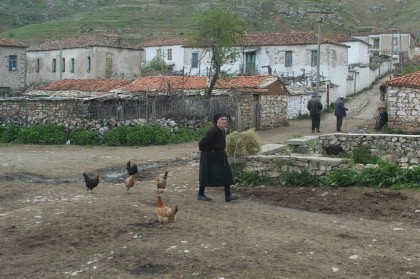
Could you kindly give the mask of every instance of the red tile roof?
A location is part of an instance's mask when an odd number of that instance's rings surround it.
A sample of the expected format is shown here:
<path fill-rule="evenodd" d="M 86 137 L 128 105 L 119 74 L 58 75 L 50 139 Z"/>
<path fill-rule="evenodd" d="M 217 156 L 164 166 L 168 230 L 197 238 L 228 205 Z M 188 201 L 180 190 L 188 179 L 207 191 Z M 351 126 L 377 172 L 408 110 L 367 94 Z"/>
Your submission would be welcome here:
<path fill-rule="evenodd" d="M 124 92 L 153 92 L 157 91 L 166 92 L 174 92 L 181 89 L 190 90 L 203 90 L 208 86 L 210 79 L 206 77 L 200 76 L 151 76 L 147 77 L 143 77 L 133 82 L 126 80 L 95 80 L 91 79 L 85 80 L 64 80 L 56 82 L 40 88 L 38 90 L 53 91 L 62 91 L 69 90 L 98 92 L 109 92 L 116 89 L 119 89 Z M 278 80 L 279 77 L 263 75 L 258 75 L 254 76 L 242 76 L 225 79 L 219 78 L 214 89 L 224 89 L 237 88 L 242 89 L 249 88 L 258 89 L 259 85 L 265 86 L 264 82 L 268 82 L 269 85 L 272 81 Z"/>
<path fill-rule="evenodd" d="M 74 38 L 68 38 L 60 40 L 47 41 L 38 45 L 32 46 L 27 49 L 27 51 L 39 51 L 54 50 L 65 49 L 82 48 L 98 46 L 101 47 L 109 47 L 131 49 L 142 49 L 136 46 L 130 45 L 122 41 L 120 37 L 109 35 L 97 35 L 95 36 L 89 36 Z"/>
<path fill-rule="evenodd" d="M 361 42 L 367 44 L 369 44 L 360 39 L 355 38 L 350 36 L 351 35 L 341 34 L 335 34 L 337 35 L 333 35 L 325 36 L 326 39 L 330 41 L 341 42 L 341 43 L 348 42 Z"/>
<path fill-rule="evenodd" d="M 26 45 L 22 43 L 15 40 L 8 39 L 6 38 L 0 37 L 0 46 L 13 47 L 26 47 Z"/>
<path fill-rule="evenodd" d="M 243 44 L 244 46 L 283 45 L 296 45 L 317 44 L 317 34 L 313 32 L 301 32 L 295 31 L 293 32 L 280 32 L 260 33 L 256 33 L 245 36 Z M 321 37 L 321 43 L 330 43 L 345 46 L 341 44 L 336 41 L 331 40 L 325 37 Z"/>
<path fill-rule="evenodd" d="M 388 86 L 399 87 L 405 87 L 420 88 L 420 71 L 418 71 L 416 72 L 392 79 L 386 82 L 386 83 Z"/>
<path fill-rule="evenodd" d="M 206 88 L 210 81 L 207 77 L 197 76 L 161 76 L 159 77 L 153 76 L 151 77 L 143 77 L 122 89 L 123 91 L 136 92 L 150 92 L 154 91 L 171 92 L 182 89 L 189 90 L 202 90 Z M 218 79 L 214 89 L 246 88 L 255 88 L 260 84 L 270 79 L 277 78 L 272 76 L 262 75 L 260 76 L 242 76 L 226 79 Z"/>
<path fill-rule="evenodd" d="M 63 80 L 55 82 L 43 87 L 39 88 L 41 90 L 51 91 L 66 90 L 92 91 L 97 92 L 109 92 L 114 89 L 118 89 L 131 83 L 131 81 L 125 80 L 101 80 L 87 79 L 85 80 Z"/>
<path fill-rule="evenodd" d="M 186 41 L 186 39 L 178 37 L 174 37 L 172 38 L 157 38 L 146 41 L 141 44 L 140 43 L 140 47 L 152 47 L 167 46 L 180 45 L 184 45 Z"/>

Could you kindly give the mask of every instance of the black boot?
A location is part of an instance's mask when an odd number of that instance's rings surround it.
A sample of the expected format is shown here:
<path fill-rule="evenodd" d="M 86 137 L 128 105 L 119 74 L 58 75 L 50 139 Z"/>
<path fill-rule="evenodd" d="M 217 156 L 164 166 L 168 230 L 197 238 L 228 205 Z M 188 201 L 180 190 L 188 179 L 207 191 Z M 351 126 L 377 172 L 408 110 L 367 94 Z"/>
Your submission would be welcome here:
<path fill-rule="evenodd" d="M 230 201 L 239 199 L 239 197 L 237 196 L 231 195 L 230 189 L 230 185 L 228 186 L 224 186 L 225 192 L 225 200 L 226 202 L 230 202 Z"/>
<path fill-rule="evenodd" d="M 203 201 L 210 201 L 213 199 L 209 197 L 207 197 L 204 193 L 205 187 L 201 187 L 199 188 L 199 192 L 197 198 L 197 199 Z"/>

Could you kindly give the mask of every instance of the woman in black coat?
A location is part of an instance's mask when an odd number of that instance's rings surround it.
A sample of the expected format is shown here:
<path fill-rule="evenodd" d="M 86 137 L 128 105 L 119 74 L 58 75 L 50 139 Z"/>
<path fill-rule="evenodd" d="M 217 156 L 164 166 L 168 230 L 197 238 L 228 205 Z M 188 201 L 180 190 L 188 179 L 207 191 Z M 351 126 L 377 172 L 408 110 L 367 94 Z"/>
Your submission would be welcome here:
<path fill-rule="evenodd" d="M 200 160 L 199 181 L 199 187 L 198 200 L 205 201 L 211 201 L 212 199 L 204 194 L 205 187 L 217 187 L 223 186 L 225 191 L 225 201 L 227 202 L 238 199 L 238 197 L 231 195 L 230 186 L 234 184 L 232 170 L 229 164 L 225 148 L 226 148 L 226 136 L 225 131 L 228 121 L 228 113 L 217 113 L 214 117 L 214 126 L 209 129 L 204 137 L 200 140 L 198 145 L 201 152 Z"/>

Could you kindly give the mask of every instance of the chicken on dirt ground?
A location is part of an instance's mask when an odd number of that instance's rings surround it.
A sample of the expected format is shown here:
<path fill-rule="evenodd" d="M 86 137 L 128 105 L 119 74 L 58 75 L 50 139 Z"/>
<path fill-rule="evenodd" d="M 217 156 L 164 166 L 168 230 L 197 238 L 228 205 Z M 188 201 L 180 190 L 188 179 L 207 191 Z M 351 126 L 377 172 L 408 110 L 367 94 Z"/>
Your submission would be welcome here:
<path fill-rule="evenodd" d="M 158 219 L 160 224 L 172 224 L 172 228 L 173 227 L 176 220 L 176 215 L 178 211 L 178 205 L 172 206 L 174 207 L 166 207 L 160 195 L 157 198 L 157 207 L 156 211 Z"/>
<path fill-rule="evenodd" d="M 94 177 L 90 177 L 85 173 L 83 173 L 84 179 L 86 184 L 87 190 L 91 190 L 91 191 L 96 187 L 98 186 L 100 179 L 100 175 L 98 174 Z"/>
<path fill-rule="evenodd" d="M 131 188 L 136 184 L 136 180 L 135 175 L 132 175 L 125 180 L 125 184 L 127 191 Z"/>
<path fill-rule="evenodd" d="M 165 171 L 164 175 L 162 176 L 163 177 L 159 176 L 156 178 L 157 192 L 161 192 L 166 188 L 168 173 L 168 171 Z"/>
<path fill-rule="evenodd" d="M 126 166 L 127 172 L 130 176 L 133 175 L 139 174 L 138 173 L 138 169 L 136 164 L 135 163 L 131 163 L 131 161 L 128 161 Z"/>

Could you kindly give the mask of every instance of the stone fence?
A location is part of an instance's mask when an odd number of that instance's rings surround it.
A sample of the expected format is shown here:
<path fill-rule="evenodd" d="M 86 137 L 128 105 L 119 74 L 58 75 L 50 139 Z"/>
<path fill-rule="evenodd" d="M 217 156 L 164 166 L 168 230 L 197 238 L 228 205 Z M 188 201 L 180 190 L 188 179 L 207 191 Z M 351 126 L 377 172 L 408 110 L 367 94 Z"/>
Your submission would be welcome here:
<path fill-rule="evenodd" d="M 340 144 L 346 152 L 351 152 L 355 148 L 362 146 L 368 147 L 372 152 L 372 154 L 380 158 L 380 159 L 397 163 L 402 167 L 407 167 L 419 164 L 420 160 L 420 135 L 381 134 L 356 134 L 337 133 L 324 135 L 319 137 L 319 144 L 316 144 L 317 152 L 321 152 L 323 147 L 327 146 L 330 144 Z"/>
<path fill-rule="evenodd" d="M 383 160 L 394 162 L 405 168 L 417 166 L 420 160 L 420 136 L 416 135 L 374 134 L 354 134 L 336 133 L 317 136 L 308 136 L 289 140 L 284 144 L 271 145 L 269 149 L 263 147 L 264 153 L 257 155 L 249 156 L 237 160 L 237 162 L 244 165 L 246 171 L 257 171 L 271 177 L 281 177 L 281 171 L 297 171 L 295 172 L 307 171 L 312 175 L 321 177 L 328 175 L 331 171 L 341 168 L 353 168 L 360 170 L 367 167 L 361 164 L 353 165 L 350 159 L 342 158 L 323 157 L 322 154 L 325 147 L 331 144 L 340 144 L 346 152 L 352 152 L 356 147 L 367 146 L 372 152 L 372 154 Z"/>

